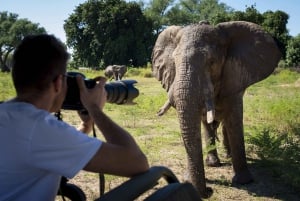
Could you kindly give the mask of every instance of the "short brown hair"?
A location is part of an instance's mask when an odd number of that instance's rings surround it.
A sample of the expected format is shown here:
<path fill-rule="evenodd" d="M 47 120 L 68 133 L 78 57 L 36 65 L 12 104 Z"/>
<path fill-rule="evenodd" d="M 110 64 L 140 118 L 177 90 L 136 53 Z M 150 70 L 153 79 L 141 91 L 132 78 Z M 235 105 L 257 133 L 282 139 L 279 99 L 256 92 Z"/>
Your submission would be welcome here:
<path fill-rule="evenodd" d="M 25 37 L 15 51 L 13 57 L 12 76 L 14 85 L 16 89 L 17 93 L 21 93 L 26 90 L 35 89 L 41 91 L 47 88 L 52 81 L 60 74 L 64 73 L 66 71 L 66 67 L 69 57 L 69 55 L 64 44 L 62 42 L 52 35 L 42 34 L 37 35 L 32 35 Z"/>

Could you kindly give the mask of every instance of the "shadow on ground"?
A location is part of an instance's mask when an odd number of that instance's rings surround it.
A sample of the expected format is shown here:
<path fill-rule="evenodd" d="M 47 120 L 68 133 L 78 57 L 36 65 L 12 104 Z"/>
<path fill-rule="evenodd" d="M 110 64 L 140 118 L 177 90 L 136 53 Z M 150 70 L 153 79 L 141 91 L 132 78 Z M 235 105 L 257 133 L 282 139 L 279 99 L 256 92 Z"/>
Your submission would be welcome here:
<path fill-rule="evenodd" d="M 222 164 L 222 167 L 208 168 L 207 181 L 207 186 L 211 185 L 214 190 L 214 194 L 219 194 L 215 197 L 211 200 L 252 200 L 260 200 L 269 201 L 273 200 L 292 201 L 300 201 L 300 192 L 296 186 L 292 186 L 288 181 L 282 178 L 285 175 L 279 175 L 279 173 L 274 171 L 274 167 L 270 167 L 270 164 L 267 165 L 263 162 L 258 160 L 248 159 L 249 163 L 249 168 L 252 173 L 254 178 L 254 182 L 246 185 L 232 185 L 231 179 L 228 175 L 232 176 L 232 167 L 230 163 L 226 163 Z M 215 172 L 213 179 L 209 173 L 211 172 Z"/>

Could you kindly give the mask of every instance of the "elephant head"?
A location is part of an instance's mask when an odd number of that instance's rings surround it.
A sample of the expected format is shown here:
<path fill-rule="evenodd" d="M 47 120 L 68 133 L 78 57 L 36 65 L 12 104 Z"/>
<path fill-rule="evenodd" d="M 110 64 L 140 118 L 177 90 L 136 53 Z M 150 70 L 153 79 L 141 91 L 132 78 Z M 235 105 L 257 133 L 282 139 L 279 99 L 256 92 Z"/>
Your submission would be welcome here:
<path fill-rule="evenodd" d="M 208 192 L 206 187 L 200 130 L 201 121 L 207 126 L 213 125 L 214 122 L 221 122 L 226 133 L 231 151 L 233 168 L 235 173 L 234 180 L 239 183 L 247 183 L 251 181 L 252 177 L 247 167 L 245 152 L 243 132 L 243 108 L 242 97 L 246 88 L 270 75 L 276 67 L 281 56 L 277 46 L 272 37 L 256 24 L 242 21 L 220 23 L 214 27 L 206 23 L 195 24 L 184 27 L 176 26 L 171 26 L 164 30 L 158 37 L 152 52 L 152 67 L 153 73 L 167 91 L 169 100 L 160 111 L 161 115 L 172 105 L 176 110 L 180 125 L 180 129 L 187 154 L 189 180 L 199 191 L 202 197 L 207 197 Z"/>

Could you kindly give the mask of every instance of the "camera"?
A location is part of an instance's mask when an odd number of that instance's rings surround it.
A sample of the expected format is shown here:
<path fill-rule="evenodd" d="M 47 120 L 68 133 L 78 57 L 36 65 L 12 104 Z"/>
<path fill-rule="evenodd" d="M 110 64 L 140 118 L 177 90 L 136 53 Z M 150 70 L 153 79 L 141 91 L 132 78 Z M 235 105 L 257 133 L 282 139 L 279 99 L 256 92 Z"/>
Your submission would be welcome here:
<path fill-rule="evenodd" d="M 139 91 L 133 85 L 138 82 L 134 80 L 121 80 L 119 81 L 110 82 L 105 84 L 105 89 L 107 93 L 107 102 L 111 103 L 120 104 L 133 104 L 133 100 L 139 95 Z M 81 102 L 80 98 L 80 94 L 76 78 L 79 75 L 83 77 L 84 79 L 85 86 L 89 89 L 93 88 L 96 84 L 96 81 L 92 79 L 86 79 L 85 75 L 81 73 L 77 72 L 68 72 L 66 76 L 67 76 L 67 87 L 68 85 L 67 93 L 62 105 L 62 109 L 69 110 L 81 110 L 85 109 Z"/>

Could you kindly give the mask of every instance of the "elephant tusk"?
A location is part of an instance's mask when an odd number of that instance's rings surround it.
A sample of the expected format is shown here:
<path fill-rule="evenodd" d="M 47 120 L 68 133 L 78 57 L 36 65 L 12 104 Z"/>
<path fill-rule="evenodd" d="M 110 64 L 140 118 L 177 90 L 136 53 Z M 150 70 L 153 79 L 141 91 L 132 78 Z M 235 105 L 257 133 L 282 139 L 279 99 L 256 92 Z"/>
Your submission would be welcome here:
<path fill-rule="evenodd" d="M 215 112 L 214 105 L 212 99 L 208 99 L 205 101 L 206 109 L 207 113 L 206 111 L 207 123 L 209 124 L 213 123 L 215 118 Z"/>
<path fill-rule="evenodd" d="M 214 110 L 210 110 L 208 111 L 207 112 L 207 123 L 209 124 L 213 123 L 215 116 Z"/>

